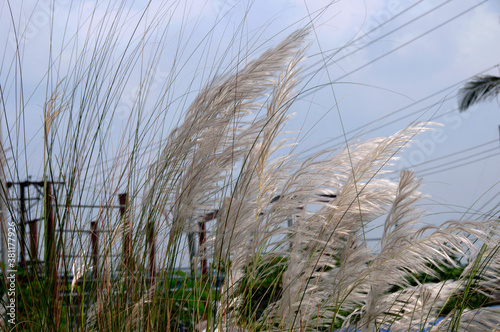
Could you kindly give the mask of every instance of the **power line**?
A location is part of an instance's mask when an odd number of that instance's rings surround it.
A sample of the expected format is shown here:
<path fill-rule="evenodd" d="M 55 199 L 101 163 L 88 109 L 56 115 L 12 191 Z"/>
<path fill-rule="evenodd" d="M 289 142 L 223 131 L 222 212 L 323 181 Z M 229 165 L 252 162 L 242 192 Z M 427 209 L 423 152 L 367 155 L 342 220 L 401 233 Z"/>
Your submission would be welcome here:
<path fill-rule="evenodd" d="M 385 127 L 410 116 L 426 111 L 435 106 L 449 100 L 454 99 L 454 97 L 447 97 L 432 104 L 422 107 L 417 110 L 391 121 L 366 131 L 362 132 L 363 129 L 394 115 L 434 97 L 448 90 L 459 86 L 468 81 L 471 77 L 480 75 L 500 65 L 499 63 L 482 70 L 467 78 L 453 84 L 427 96 L 422 98 L 383 116 L 351 130 L 346 133 L 348 135 L 358 131 L 358 133 L 351 137 L 351 139 L 364 135 Z M 318 148 L 333 141 L 343 138 L 343 134 L 309 148 L 309 150 Z M 140 150 L 152 149 L 165 141 L 157 141 L 145 147 L 140 148 Z M 437 116 L 433 119 L 438 119 L 446 115 L 458 111 L 456 108 Z M 119 157 L 107 159 L 106 163 L 118 159 Z"/>
<path fill-rule="evenodd" d="M 351 42 L 352 43 L 359 41 L 380 28 L 411 9 L 416 6 L 424 0 L 419 0 L 390 18 Z M 351 55 L 377 41 L 398 30 L 398 29 L 393 29 L 392 31 L 381 36 L 371 41 L 367 44 L 346 55 L 344 55 L 341 59 Z M 399 29 L 411 23 L 426 15 L 432 11 L 451 1 L 449 0 L 435 7 L 431 10 L 407 22 L 398 28 Z M 101 166 L 108 163 L 114 161 L 120 157 L 115 157 L 105 161 L 100 164 Z M 313 68 L 322 62 L 321 60 L 310 66 L 305 70 Z M 161 144 L 161 141 L 145 147 L 140 149 L 147 149 L 153 145 L 157 145 Z M 313 72 L 309 75 L 305 75 L 304 78 L 314 74 Z M 336 54 L 332 54 L 330 58 L 334 56 Z M 95 164 L 94 168 L 99 165 Z M 337 61 L 340 59 L 336 59 Z"/>
<path fill-rule="evenodd" d="M 474 157 L 488 153 L 498 149 L 499 148 L 495 147 L 482 151 L 478 152 L 467 157 L 453 160 L 439 165 L 423 169 L 424 170 L 420 170 L 420 172 L 424 172 L 429 171 L 434 169 L 443 167 L 462 161 L 473 158 Z"/>
<path fill-rule="evenodd" d="M 426 35 L 436 30 L 488 1 L 484 0 L 438 25 L 430 29 L 405 43 L 357 68 L 337 79 L 338 80 L 347 76 L 359 70 L 404 47 Z M 350 131 L 347 134 L 359 131 L 381 120 L 403 111 L 423 101 L 431 98 L 449 89 L 459 85 L 468 80 L 466 79 L 452 85 L 448 87 L 419 100 L 388 114 L 387 114 L 380 118 Z M 383 23 L 357 39 L 356 41 L 364 37 L 379 28 L 383 25 L 405 12 L 419 3 L 417 2 Z M 392 33 L 411 23 L 421 17 L 449 2 L 449 0 L 407 22 L 398 28 L 391 31 L 390 33 Z M 365 134 L 384 127 L 404 118 L 422 111 L 424 109 L 420 109 L 405 116 L 392 121 L 384 125 L 374 128 L 368 132 L 362 133 Z M 330 139 L 311 148 L 311 149 L 315 149 L 343 137 L 343 135 Z M 140 148 L 140 150 L 149 150 L 163 142 L 159 141 L 144 147 Z M 114 157 L 99 164 L 101 166 L 118 159 L 121 157 Z M 498 64 L 476 74 L 478 75 L 499 65 Z M 443 102 L 443 100 L 432 105 L 431 107 Z M 365 47 L 374 42 L 373 41 L 363 47 Z M 117 165 L 123 164 L 125 162 L 122 162 Z M 98 166 L 96 163 L 93 168 Z M 380 38 L 374 39 L 379 41 Z M 384 37 L 388 35 L 388 32 Z"/>
<path fill-rule="evenodd" d="M 469 8 L 450 18 L 419 35 L 415 37 L 393 49 L 381 55 L 362 65 L 339 77 L 333 80 L 332 82 L 337 82 L 342 79 L 347 77 L 352 74 L 368 66 L 389 55 L 397 51 L 432 32 L 433 32 L 449 23 L 462 16 L 483 4 L 489 0 L 484 0 Z M 304 98 L 310 94 L 315 92 L 311 91 L 304 94 Z M 339 137 L 344 137 L 343 135 Z M 325 142 L 321 144 L 325 144 Z"/>
<path fill-rule="evenodd" d="M 437 170 L 433 172 L 429 172 L 424 174 L 420 174 L 419 172 L 419 176 L 423 177 L 439 173 L 451 170 L 456 168 L 465 166 L 490 158 L 500 155 L 500 152 L 497 152 L 497 153 L 480 158 L 463 163 L 455 165 L 456 166 L 446 168 L 446 169 L 441 170 Z"/>
<path fill-rule="evenodd" d="M 421 103 L 426 100 L 430 99 L 450 89 L 458 86 L 469 80 L 471 77 L 479 75 L 488 71 L 498 66 L 500 63 L 489 67 L 481 71 L 476 73 L 468 78 L 455 83 L 438 91 L 387 114 L 377 119 L 364 124 L 351 130 L 346 133 L 348 135 L 357 132 L 351 139 L 376 131 L 392 124 L 405 118 L 425 111 L 437 105 L 454 98 L 455 97 L 449 97 L 429 105 L 422 107 L 417 110 L 407 114 L 389 122 L 384 123 L 379 126 L 363 132 L 362 130 L 384 119 L 388 118 L 405 110 Z M 139 151 L 144 151 L 138 156 L 142 156 L 151 151 L 166 141 L 161 140 L 136 149 Z M 103 166 L 111 162 L 113 162 L 121 158 L 119 155 L 89 166 L 89 168 L 94 168 Z M 325 145 L 344 137 L 341 135 L 332 138 L 309 148 L 307 150 L 317 149 L 324 145 Z M 438 119 L 446 115 L 457 111 L 457 109 L 452 109 L 452 110 L 437 116 L 433 119 Z M 121 165 L 129 161 L 123 161 L 115 164 L 117 166 Z M 143 169 L 147 167 L 142 167 L 139 169 Z M 100 175 L 102 172 L 98 172 Z"/>
<path fill-rule="evenodd" d="M 433 32 L 449 23 L 462 16 L 483 4 L 489 0 L 483 0 L 483 1 L 465 10 L 445 21 L 417 36 L 404 43 L 385 53 L 358 67 L 343 75 L 333 81 L 337 81 L 347 77 L 356 72 L 370 65 L 391 54 L 397 51 L 419 39 L 423 37 L 432 32 Z"/>
<path fill-rule="evenodd" d="M 364 129 L 373 125 L 383 120 L 421 103 L 426 100 L 433 98 L 446 91 L 459 86 L 468 81 L 471 77 L 483 74 L 484 73 L 497 67 L 500 63 L 497 63 L 467 78 L 452 84 L 438 91 L 420 99 L 378 118 L 346 132 L 346 135 L 357 133 L 350 138 L 353 139 L 362 135 L 365 135 L 374 131 L 382 128 L 408 117 L 428 110 L 433 107 L 455 98 L 453 97 L 447 97 L 429 105 L 423 107 L 416 111 L 407 114 L 397 119 L 373 128 L 368 131 L 363 131 Z M 311 150 L 316 149 L 335 141 L 344 138 L 344 135 L 339 135 L 311 147 L 308 149 Z M 458 110 L 459 109 L 453 109 L 453 110 L 437 116 L 432 119 L 435 120 Z"/>
<path fill-rule="evenodd" d="M 442 3 L 428 11 L 427 11 L 404 23 L 398 27 L 372 40 L 360 47 L 346 54 L 339 58 L 336 58 L 335 61 L 337 62 L 346 58 L 382 39 L 393 33 L 398 31 L 414 22 L 431 13 L 446 4 L 452 1 L 450 0 Z M 423 1 L 418 1 L 407 8 L 385 21 L 381 24 L 371 30 L 354 40 L 350 42 L 344 47 L 349 46 L 361 40 L 380 28 L 411 9 Z M 337 50 L 328 56 L 328 60 L 319 60 L 315 63 L 307 67 L 306 70 L 311 69 L 323 63 L 324 65 L 319 69 L 325 68 L 329 66 L 328 64 L 333 57 L 338 54 L 338 50 Z M 316 73 L 312 73 L 304 76 L 307 77 L 315 74 Z"/>
<path fill-rule="evenodd" d="M 446 155 L 436 158 L 422 162 L 418 164 L 412 165 L 413 168 L 430 163 L 444 159 L 458 155 L 484 146 L 494 143 L 499 141 L 495 139 L 469 148 L 465 149 Z M 441 166 L 435 166 L 437 168 Z M 475 156 L 473 155 L 474 156 L 469 156 L 471 157 Z M 468 156 L 466 159 L 469 158 Z"/>

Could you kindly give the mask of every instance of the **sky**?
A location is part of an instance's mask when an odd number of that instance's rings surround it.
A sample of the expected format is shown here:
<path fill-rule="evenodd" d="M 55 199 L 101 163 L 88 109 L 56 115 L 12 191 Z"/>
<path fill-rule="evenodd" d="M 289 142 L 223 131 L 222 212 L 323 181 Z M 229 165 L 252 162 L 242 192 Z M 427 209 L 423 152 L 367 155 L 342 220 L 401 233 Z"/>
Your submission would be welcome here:
<path fill-rule="evenodd" d="M 484 218 L 500 213 L 500 104 L 498 99 L 475 106 L 463 113 L 457 111 L 457 91 L 465 82 L 478 74 L 500 75 L 500 3 L 496 1 L 458 0 L 449 1 L 347 0 L 338 1 L 272 0 L 239 1 L 231 0 L 195 0 L 191 1 L 152 2 L 147 19 L 165 11 L 164 19 L 159 21 L 157 31 L 144 46 L 150 56 L 155 50 L 156 42 L 161 39 L 166 43 L 153 73 L 141 74 L 141 64 L 147 63 L 147 56 L 140 58 L 117 100 L 118 107 L 109 124 L 112 139 L 106 147 L 108 155 L 118 154 L 128 118 L 138 119 L 139 115 L 131 115 L 139 81 L 146 76 L 152 80 L 146 106 L 162 93 L 175 65 L 176 83 L 169 92 L 169 97 L 183 96 L 172 107 L 177 110 L 156 123 L 158 136 L 165 136 L 178 120 L 182 109 L 194 95 L 181 96 L 191 87 L 200 88 L 212 73 L 229 68 L 231 60 L 243 55 L 253 58 L 281 40 L 295 29 L 314 22 L 303 73 L 303 86 L 314 88 L 293 106 L 294 115 L 285 130 L 301 130 L 301 154 L 304 158 L 322 149 L 345 145 L 344 135 L 350 137 L 360 133 L 366 138 L 390 135 L 416 121 L 433 121 L 442 125 L 416 138 L 393 167 L 396 178 L 399 169 L 412 169 L 423 182 L 422 190 L 427 196 L 419 205 L 429 213 L 423 221 L 430 224 L 438 224 L 450 219 Z M 97 21 L 111 22 L 110 17 L 121 17 L 122 21 L 115 46 L 118 54 L 125 49 L 145 2 L 109 2 L 56 0 L 3 1 L 0 7 L 0 43 L 3 47 L 0 77 L 4 102 L 1 123 L 4 142 L 14 142 L 9 157 L 19 161 L 19 177 L 31 176 L 37 181 L 43 173 L 43 104 L 60 81 L 64 85 L 73 82 L 79 69 L 74 67 L 77 55 L 86 60 L 90 50 L 83 47 L 100 41 Z M 59 122 L 64 123 L 66 114 L 61 114 Z M 19 113 L 24 107 L 24 119 Z M 54 61 L 49 74 L 47 68 Z M 22 85 L 16 78 L 23 77 Z"/>

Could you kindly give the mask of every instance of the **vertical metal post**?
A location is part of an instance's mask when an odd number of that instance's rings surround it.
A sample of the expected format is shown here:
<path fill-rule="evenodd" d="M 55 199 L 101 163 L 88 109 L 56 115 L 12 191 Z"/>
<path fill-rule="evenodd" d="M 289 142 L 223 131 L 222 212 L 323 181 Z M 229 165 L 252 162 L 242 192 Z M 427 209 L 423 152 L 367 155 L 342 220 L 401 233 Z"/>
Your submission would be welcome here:
<path fill-rule="evenodd" d="M 46 223 L 45 234 L 46 243 L 45 244 L 45 268 L 46 278 L 49 284 L 52 288 L 52 303 L 51 314 L 54 318 L 60 316 L 59 297 L 59 280 L 58 271 L 59 257 L 56 249 L 55 228 L 55 218 L 54 209 L 52 205 L 53 197 L 52 182 L 47 181 L 44 185 L 44 214 L 45 212 L 44 218 Z"/>
<path fill-rule="evenodd" d="M 98 267 L 99 269 L 98 260 L 98 243 L 99 239 L 97 231 L 97 221 L 92 221 L 91 224 L 91 254 L 92 258 L 93 274 L 94 279 L 97 280 L 98 274 Z"/>
<path fill-rule="evenodd" d="M 154 283 L 155 274 L 156 274 L 155 266 L 156 244 L 155 230 L 154 223 L 153 221 L 149 221 L 148 224 L 148 236 L 149 258 L 149 274 L 151 281 L 151 283 Z"/>
<path fill-rule="evenodd" d="M 119 195 L 120 215 L 123 223 L 124 234 L 123 239 L 123 244 L 124 262 L 125 268 L 129 268 L 130 261 L 131 257 L 131 228 L 129 216 L 129 198 L 128 193 L 123 193 Z"/>
<path fill-rule="evenodd" d="M 195 237 L 195 233 L 193 232 L 189 232 L 188 235 L 189 256 L 190 262 L 190 269 L 191 277 L 194 277 L 196 272 L 195 259 L 196 248 Z"/>
<path fill-rule="evenodd" d="M 7 199 L 8 195 L 8 187 L 7 185 L 4 167 L 5 165 L 5 154 L 2 143 L 1 138 L 1 126 L 0 129 L 0 225 L 1 231 L 0 229 L 1 256 L 1 260 L 5 267 L 8 263 L 8 230 L 8 223 L 7 219 L 8 213 L 7 207 L 8 207 Z"/>
<path fill-rule="evenodd" d="M 51 183 L 47 182 L 44 195 L 45 203 L 45 220 L 46 224 L 45 233 L 45 258 L 46 276 L 50 276 L 52 275 L 57 276 L 57 259 L 56 255 L 55 226 L 55 221 L 54 212 L 52 204 L 52 198 L 53 196 Z"/>
<path fill-rule="evenodd" d="M 202 276 L 207 276 L 208 272 L 207 260 L 205 256 L 205 252 L 206 250 L 204 245 L 206 241 L 206 226 L 205 226 L 207 217 L 205 216 L 202 221 L 198 223 L 200 232 L 199 235 L 199 247 L 201 251 L 201 272 Z"/>
<path fill-rule="evenodd" d="M 26 221 L 26 210 L 25 193 L 26 183 L 20 183 L 20 257 L 20 263 L 22 267 L 26 268 L 26 231 L 25 227 Z"/>
<path fill-rule="evenodd" d="M 201 252 L 201 272 L 202 276 L 207 276 L 208 274 L 208 266 L 206 256 L 206 249 L 204 245 L 206 241 L 206 222 L 213 220 L 218 217 L 219 210 L 216 210 L 212 212 L 204 215 L 202 221 L 198 223 L 200 231 L 199 240 L 199 244 Z"/>
<path fill-rule="evenodd" d="M 29 221 L 30 244 L 30 259 L 33 267 L 37 264 L 38 256 L 38 222 L 36 221 Z"/>

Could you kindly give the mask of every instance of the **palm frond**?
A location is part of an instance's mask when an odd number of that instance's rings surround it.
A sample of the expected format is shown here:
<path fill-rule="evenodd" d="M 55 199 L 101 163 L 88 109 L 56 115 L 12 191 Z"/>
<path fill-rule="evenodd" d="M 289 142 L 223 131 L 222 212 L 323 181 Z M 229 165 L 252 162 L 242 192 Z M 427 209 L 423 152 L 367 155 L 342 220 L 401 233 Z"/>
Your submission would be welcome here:
<path fill-rule="evenodd" d="M 459 90 L 458 97 L 459 95 L 459 110 L 462 112 L 466 110 L 471 106 L 477 103 L 487 100 L 492 99 L 500 93 L 500 77 L 496 76 L 488 75 L 483 76 L 477 76 L 465 84 L 465 86 Z"/>

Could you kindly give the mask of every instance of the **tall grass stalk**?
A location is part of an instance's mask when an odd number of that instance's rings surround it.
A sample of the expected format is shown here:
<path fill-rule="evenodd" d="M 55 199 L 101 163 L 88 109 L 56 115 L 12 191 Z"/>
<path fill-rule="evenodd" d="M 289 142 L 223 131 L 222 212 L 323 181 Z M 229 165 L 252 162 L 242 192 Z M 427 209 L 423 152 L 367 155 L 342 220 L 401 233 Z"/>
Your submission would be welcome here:
<path fill-rule="evenodd" d="M 43 138 L 42 195 L 44 203 L 28 209 L 27 219 L 42 216 L 40 225 L 47 225 L 54 214 L 54 244 L 41 241 L 44 254 L 27 252 L 28 267 L 19 267 L 16 324 L 10 324 L 5 311 L 0 326 L 3 331 L 165 331 L 194 330 L 219 331 L 379 331 L 419 331 L 433 324 L 432 331 L 484 331 L 499 327 L 500 308 L 471 308 L 467 303 L 474 294 L 484 294 L 486 305 L 497 293 L 500 268 L 498 221 L 448 221 L 439 226 L 423 226 L 420 222 L 424 212 L 417 209 L 420 182 L 410 170 L 401 171 L 399 180 L 391 180 L 387 173 L 397 154 L 422 132 L 432 128 L 432 123 L 413 123 L 391 136 L 348 142 L 348 148 L 326 149 L 303 161 L 297 153 L 298 133 L 285 131 L 294 103 L 302 97 L 301 66 L 308 51 L 312 19 L 264 52 L 255 35 L 245 35 L 243 25 L 236 28 L 226 54 L 211 64 L 212 48 L 225 47 L 216 43 L 213 30 L 191 49 L 189 43 L 198 22 L 175 23 L 177 12 L 187 10 L 183 2 L 149 3 L 142 9 L 120 1 L 97 6 L 66 24 L 63 36 L 56 32 L 55 17 L 51 16 L 50 46 L 43 80 L 34 85 L 23 63 L 23 41 L 27 32 L 12 13 L 13 59 L 3 57 L 1 91 L 3 123 L 7 130 L 3 151 L 10 158 L 5 167 L 6 181 L 21 182 L 32 172 L 37 153 L 31 141 Z M 458 279 L 423 283 L 418 275 L 437 276 L 439 270 L 456 266 L 462 262 L 469 263 Z M 201 221 L 210 219 L 208 239 L 188 258 L 187 234 L 198 234 Z M 27 112 L 42 90 L 46 101 L 40 130 L 35 133 Z M 379 251 L 368 246 L 363 231 L 385 217 Z M 90 220 L 99 222 L 99 265 L 93 264 Z M 207 274 L 190 274 L 178 268 L 192 264 L 198 265 L 206 259 L 210 266 Z M 22 222 L 14 204 L 7 200 L 10 216 L 20 235 Z M 130 203 L 122 215 L 118 215 L 117 194 L 128 193 Z M 156 239 L 155 274 L 150 275 L 150 239 Z M 124 119 L 120 109 L 132 83 L 136 85 Z M 171 66 L 159 82 L 154 76 L 165 57 Z M 458 294 L 462 297 L 448 312 L 442 311 Z M 197 69 L 187 81 L 186 67 L 194 65 Z M 51 231 L 42 226 L 39 233 L 42 240 Z M 130 233 L 130 250 L 122 241 Z M 12 189 L 10 198 L 19 198 L 20 192 Z M 46 257 L 42 265 L 33 261 L 35 257 Z M 9 303 L 5 293 L 1 303 L 5 309 Z M 246 38 L 247 44 L 228 54 Z M 16 109 L 15 118 L 6 115 Z"/>

